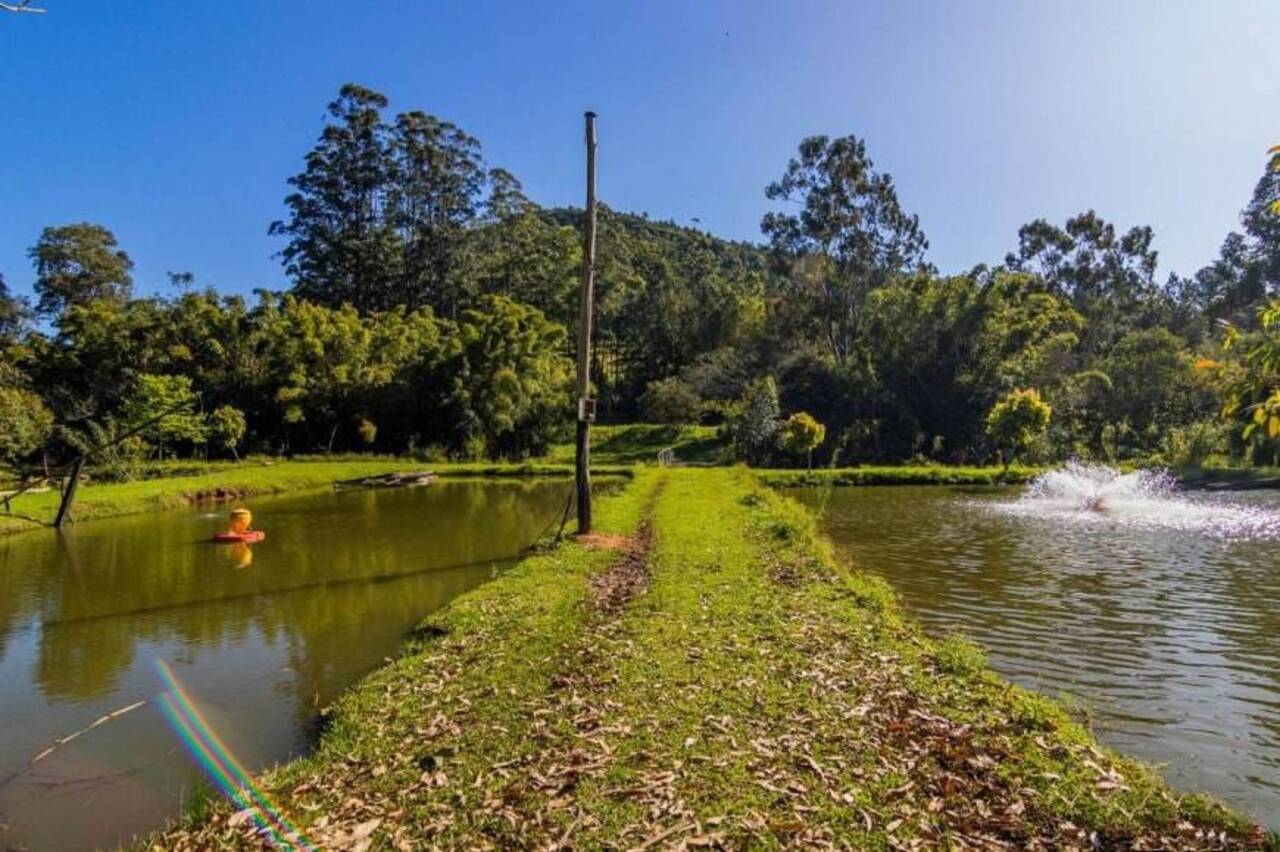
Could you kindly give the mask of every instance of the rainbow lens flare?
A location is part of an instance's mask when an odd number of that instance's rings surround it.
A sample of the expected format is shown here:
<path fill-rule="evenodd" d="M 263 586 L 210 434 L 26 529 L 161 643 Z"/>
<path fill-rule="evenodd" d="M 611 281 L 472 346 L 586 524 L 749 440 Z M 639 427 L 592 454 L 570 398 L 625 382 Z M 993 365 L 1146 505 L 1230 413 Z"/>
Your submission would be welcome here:
<path fill-rule="evenodd" d="M 284 814 L 237 760 L 196 706 L 167 663 L 156 658 L 155 667 L 166 689 L 158 697 L 157 701 L 162 714 L 199 765 L 221 792 L 254 821 L 263 836 L 279 848 L 288 849 L 313 850 L 317 848 Z"/>

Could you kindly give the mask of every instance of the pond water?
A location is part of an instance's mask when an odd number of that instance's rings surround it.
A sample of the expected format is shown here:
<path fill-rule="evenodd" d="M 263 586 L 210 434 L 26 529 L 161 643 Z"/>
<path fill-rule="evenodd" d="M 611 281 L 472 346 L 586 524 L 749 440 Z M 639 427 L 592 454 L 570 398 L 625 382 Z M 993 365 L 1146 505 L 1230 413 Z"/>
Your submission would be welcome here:
<path fill-rule="evenodd" d="M 1028 492 L 928 487 L 807 488 L 796 496 L 822 513 L 824 527 L 844 557 L 887 578 L 931 635 L 960 632 L 985 647 L 994 668 L 1017 683 L 1068 700 L 1091 713 L 1092 726 L 1101 740 L 1121 751 L 1163 766 L 1166 777 L 1179 789 L 1208 791 L 1272 828 L 1280 828 L 1280 526 L 1280 494 L 1259 492 L 1206 496 L 1176 495 L 1165 485 L 1102 477 L 1049 481 Z"/>
<path fill-rule="evenodd" d="M 166 664 L 237 758 L 253 771 L 306 751 L 318 710 L 396 649 L 422 616 L 493 576 L 559 518 L 570 488 L 568 481 L 442 481 L 425 488 L 312 493 L 253 500 L 254 521 L 269 537 L 252 547 L 213 544 L 207 539 L 225 525 L 226 511 L 176 511 L 85 524 L 62 533 L 39 531 L 0 539 L 0 848 L 83 849 L 111 847 L 178 815 L 202 782 L 194 764 L 156 705 L 163 686 L 156 666 Z M 148 703 L 99 725 L 28 765 L 55 741 L 140 700 Z"/>

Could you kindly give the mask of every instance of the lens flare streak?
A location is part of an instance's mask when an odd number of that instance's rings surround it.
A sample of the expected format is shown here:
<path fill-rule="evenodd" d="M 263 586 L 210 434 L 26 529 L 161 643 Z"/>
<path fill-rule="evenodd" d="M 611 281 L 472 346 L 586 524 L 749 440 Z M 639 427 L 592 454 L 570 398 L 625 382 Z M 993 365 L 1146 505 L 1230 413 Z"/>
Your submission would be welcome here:
<path fill-rule="evenodd" d="M 163 715 L 200 766 L 222 793 L 228 797 L 241 812 L 246 812 L 275 846 L 285 849 L 312 850 L 316 848 L 282 812 L 263 789 L 254 783 L 251 776 L 239 762 L 196 706 L 167 663 L 157 658 L 154 665 L 166 689 L 158 698 L 158 704 Z"/>

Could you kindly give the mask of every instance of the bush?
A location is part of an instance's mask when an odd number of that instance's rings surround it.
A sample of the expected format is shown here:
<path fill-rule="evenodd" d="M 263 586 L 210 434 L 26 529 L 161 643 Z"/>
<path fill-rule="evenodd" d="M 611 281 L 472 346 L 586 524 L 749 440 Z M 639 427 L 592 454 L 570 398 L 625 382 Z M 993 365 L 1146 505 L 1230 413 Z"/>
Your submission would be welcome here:
<path fill-rule="evenodd" d="M 100 421 L 86 421 L 81 430 L 61 429 L 61 436 L 76 452 L 83 454 L 92 454 L 92 471 L 95 477 L 102 480 L 122 482 L 144 477 L 143 460 L 151 448 L 139 434 L 125 437 L 131 427 L 108 414 Z"/>
<path fill-rule="evenodd" d="M 807 467 L 812 468 L 812 451 L 821 445 L 825 439 L 826 432 L 825 427 L 806 412 L 799 412 L 791 415 L 786 421 L 782 428 L 783 443 L 790 452 L 805 455 Z"/>
<path fill-rule="evenodd" d="M 989 413 L 986 422 L 986 432 L 1002 452 L 1006 469 L 1017 455 L 1025 451 L 1046 431 L 1053 411 L 1035 389 L 1009 391 L 995 404 Z"/>
<path fill-rule="evenodd" d="M 239 409 L 230 405 L 221 405 L 208 416 L 208 437 L 217 446 L 230 452 L 236 459 L 240 458 L 236 448 L 243 439 L 247 429 L 247 423 L 244 413 Z"/>
<path fill-rule="evenodd" d="M 754 466 L 760 466 L 768 463 L 779 448 L 781 427 L 779 402 L 776 384 L 770 376 L 751 382 L 737 406 L 727 426 L 736 456 Z"/>
<path fill-rule="evenodd" d="M 639 400 L 642 412 L 648 421 L 659 423 L 679 425 L 698 422 L 703 409 L 703 401 L 691 385 L 680 378 L 671 377 L 665 379 L 649 382 Z"/>
<path fill-rule="evenodd" d="M 1228 454 L 1230 450 L 1230 435 L 1232 427 L 1227 423 L 1215 419 L 1198 421 L 1184 426 L 1172 427 L 1165 431 L 1160 442 L 1162 460 L 1168 464 L 1177 465 L 1200 466 L 1212 456 Z"/>
<path fill-rule="evenodd" d="M 53 416 L 39 395 L 27 389 L 11 387 L 0 387 L 0 461 L 17 462 L 34 452 L 47 442 L 52 433 L 54 422 Z"/>
<path fill-rule="evenodd" d="M 189 375 L 160 375 L 143 373 L 136 376 L 122 407 L 124 422 L 135 428 L 153 420 L 142 433 L 143 439 L 156 448 L 159 457 L 163 458 L 164 447 L 176 444 L 196 445 L 207 441 L 207 425 L 205 419 L 196 410 L 198 399 Z"/>

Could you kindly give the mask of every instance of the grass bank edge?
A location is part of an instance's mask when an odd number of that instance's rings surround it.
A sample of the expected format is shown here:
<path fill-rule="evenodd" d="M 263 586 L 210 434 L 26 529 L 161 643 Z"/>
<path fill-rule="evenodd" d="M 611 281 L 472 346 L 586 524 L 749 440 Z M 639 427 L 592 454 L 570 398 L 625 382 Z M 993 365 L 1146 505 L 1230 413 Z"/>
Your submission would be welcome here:
<path fill-rule="evenodd" d="M 829 468 L 810 470 L 784 469 L 762 469 L 755 472 L 758 479 L 767 485 L 778 488 L 820 486 L 921 485 L 989 485 L 1022 484 L 1044 472 L 1047 468 L 1015 465 L 1006 471 L 1003 467 L 955 466 L 931 465 L 927 466 L 870 466 L 851 468 Z"/>
<path fill-rule="evenodd" d="M 79 489 L 72 515 L 76 523 L 134 514 L 180 508 L 202 502 L 221 503 L 254 497 L 330 487 L 336 481 L 410 470 L 431 470 L 443 478 L 488 478 L 572 476 L 572 466 L 536 462 L 518 463 L 460 463 L 428 464 L 404 458 L 380 457 L 371 459 L 330 461 L 314 460 L 227 463 L 193 475 L 181 475 L 118 483 L 85 484 Z M 43 528 L 52 522 L 61 497 L 56 490 L 21 495 L 12 502 L 13 515 L 0 513 L 0 536 Z M 592 470 L 594 476 L 632 476 L 629 466 L 596 466 Z"/>
<path fill-rule="evenodd" d="M 931 660 L 944 675 L 929 675 L 922 666 L 911 686 L 927 694 L 964 695 L 962 712 L 1005 714 L 1029 729 L 1016 760 L 1005 768 L 1023 784 L 1037 790 L 1044 800 L 1068 806 L 1062 816 L 1104 825 L 1109 817 L 1130 820 L 1134 826 L 1185 819 L 1212 825 L 1240 836 L 1256 832 L 1255 822 L 1204 792 L 1176 793 L 1156 767 L 1103 746 L 1062 701 L 1015 685 L 990 668 L 985 650 L 957 632 L 938 638 L 928 637 L 916 622 L 905 615 L 896 592 L 884 578 L 843 562 L 836 555 L 834 544 L 820 532 L 816 513 L 770 483 L 766 470 L 754 477 L 759 486 L 745 499 L 761 507 L 760 525 L 780 554 L 813 558 L 837 576 L 859 606 L 871 611 L 882 620 L 883 650 L 916 660 Z M 1071 810 L 1084 800 L 1096 777 L 1085 770 L 1084 760 L 1091 759 L 1118 772 L 1130 790 L 1105 813 Z M 1262 848 L 1280 850 L 1280 833 L 1267 833 Z M 1074 756 L 1064 759 L 1048 757 L 1059 743 Z M 1047 740 L 1051 748 L 1041 748 L 1035 738 Z M 1022 774 L 1016 767 L 1021 764 L 1034 771 Z"/>

